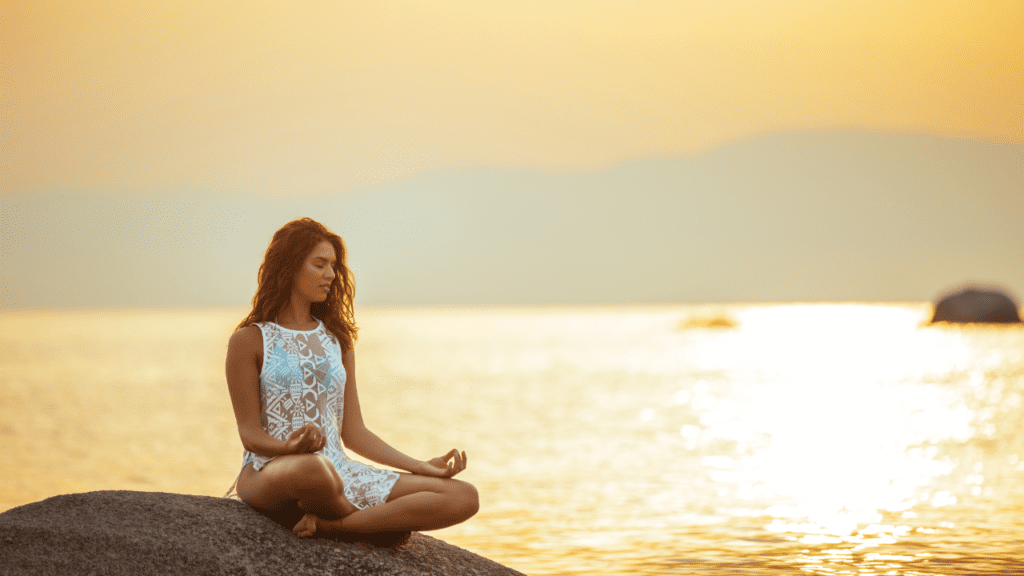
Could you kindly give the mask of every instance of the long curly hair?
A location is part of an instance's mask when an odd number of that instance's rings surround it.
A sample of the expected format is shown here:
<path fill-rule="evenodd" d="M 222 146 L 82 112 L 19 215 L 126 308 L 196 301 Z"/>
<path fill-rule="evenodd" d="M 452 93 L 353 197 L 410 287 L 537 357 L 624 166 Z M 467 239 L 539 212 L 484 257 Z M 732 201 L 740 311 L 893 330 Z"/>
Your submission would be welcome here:
<path fill-rule="evenodd" d="M 273 321 L 284 307 L 289 303 L 295 279 L 307 256 L 323 241 L 328 241 L 333 245 L 336 257 L 334 268 L 336 276 L 330 287 L 327 298 L 322 302 L 312 302 L 310 310 L 311 315 L 323 322 L 325 326 L 338 340 L 344 352 L 350 349 L 357 336 L 353 304 L 355 289 L 354 277 L 346 262 L 346 249 L 342 239 L 320 223 L 308 218 L 301 218 L 285 224 L 274 234 L 258 273 L 258 288 L 252 300 L 252 310 L 236 329 L 240 329 L 258 322 Z"/>

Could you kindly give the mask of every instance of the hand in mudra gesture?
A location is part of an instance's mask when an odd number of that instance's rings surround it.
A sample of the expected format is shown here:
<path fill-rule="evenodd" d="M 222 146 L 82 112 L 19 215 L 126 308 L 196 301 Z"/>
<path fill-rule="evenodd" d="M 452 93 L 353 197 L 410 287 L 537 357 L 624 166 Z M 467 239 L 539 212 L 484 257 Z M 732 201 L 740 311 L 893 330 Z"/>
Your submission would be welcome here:
<path fill-rule="evenodd" d="M 425 462 L 425 464 L 419 472 L 421 475 L 445 478 L 450 478 L 462 471 L 466 468 L 467 458 L 464 451 L 460 453 L 457 449 L 453 449 L 443 456 L 435 458 Z"/>
<path fill-rule="evenodd" d="M 326 436 L 322 429 L 311 422 L 292 432 L 286 442 L 286 448 L 290 454 L 299 454 L 316 452 L 324 449 L 326 442 Z"/>

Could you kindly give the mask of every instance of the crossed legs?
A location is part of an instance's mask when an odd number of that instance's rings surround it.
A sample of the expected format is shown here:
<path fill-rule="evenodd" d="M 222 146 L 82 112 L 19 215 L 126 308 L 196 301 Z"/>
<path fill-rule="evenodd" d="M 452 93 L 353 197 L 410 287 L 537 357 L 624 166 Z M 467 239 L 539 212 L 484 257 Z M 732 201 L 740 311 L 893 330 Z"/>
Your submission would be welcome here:
<path fill-rule="evenodd" d="M 437 478 L 401 473 L 385 504 L 359 510 L 347 515 L 333 519 L 309 513 L 303 518 L 303 523 L 315 522 L 315 531 L 327 536 L 354 533 L 396 532 L 433 530 L 447 527 L 463 522 L 475 514 L 479 508 L 478 492 L 471 484 L 451 478 Z M 297 527 L 297 534 L 305 536 L 313 534 L 299 532 Z"/>
<path fill-rule="evenodd" d="M 344 496 L 342 479 L 328 458 L 318 454 L 291 454 L 278 457 L 268 463 L 257 473 L 250 464 L 244 468 L 238 480 L 237 491 L 242 501 L 282 524 L 293 523 L 305 513 L 311 513 L 324 518 L 337 519 L 358 510 Z"/>
<path fill-rule="evenodd" d="M 402 473 L 384 504 L 359 510 L 344 497 L 342 479 L 327 457 L 316 454 L 294 454 L 277 457 L 257 472 L 247 465 L 240 475 L 237 488 L 239 496 L 243 501 L 284 526 L 291 527 L 299 536 L 312 536 L 315 532 L 328 537 L 355 533 L 393 532 L 433 530 L 450 526 L 464 521 L 476 513 L 479 507 L 477 490 L 469 483 L 450 478 L 438 478 Z"/>

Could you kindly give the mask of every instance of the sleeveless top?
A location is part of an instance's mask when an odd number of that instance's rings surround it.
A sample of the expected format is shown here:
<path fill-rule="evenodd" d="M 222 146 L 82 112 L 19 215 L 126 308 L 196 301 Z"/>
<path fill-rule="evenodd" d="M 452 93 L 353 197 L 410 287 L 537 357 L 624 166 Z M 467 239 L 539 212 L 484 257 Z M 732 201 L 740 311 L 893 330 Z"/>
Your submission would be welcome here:
<path fill-rule="evenodd" d="M 328 457 L 342 476 L 346 498 L 359 509 L 384 503 L 399 476 L 393 471 L 377 469 L 348 459 L 341 444 L 340 433 L 343 421 L 346 372 L 342 363 L 341 347 L 336 337 L 317 319 L 318 327 L 308 331 L 287 329 L 274 322 L 258 322 L 254 324 L 261 330 L 263 342 L 263 364 L 260 375 L 260 409 L 262 429 L 276 439 L 287 440 L 293 431 L 310 422 L 320 427 L 326 436 L 326 445 L 319 453 Z M 259 470 L 275 457 L 244 451 L 242 468 L 252 462 L 254 470 Z"/>

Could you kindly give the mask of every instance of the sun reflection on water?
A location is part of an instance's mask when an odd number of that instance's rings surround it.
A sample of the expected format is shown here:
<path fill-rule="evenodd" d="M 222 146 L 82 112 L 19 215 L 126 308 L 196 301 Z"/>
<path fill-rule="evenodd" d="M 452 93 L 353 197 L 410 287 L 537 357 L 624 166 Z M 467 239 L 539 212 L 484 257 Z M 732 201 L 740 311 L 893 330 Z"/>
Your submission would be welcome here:
<path fill-rule="evenodd" d="M 920 311 L 856 305 L 758 307 L 741 315 L 742 330 L 729 345 L 706 351 L 698 357 L 707 369 L 731 367 L 730 381 L 720 383 L 717 393 L 704 379 L 671 395 L 671 404 L 687 404 L 698 413 L 699 425 L 685 424 L 678 430 L 686 450 L 706 450 L 719 443 L 715 455 L 700 458 L 721 496 L 731 495 L 737 501 L 775 501 L 767 507 L 735 508 L 733 512 L 767 520 L 763 528 L 792 542 L 819 547 L 817 553 L 800 552 L 805 571 L 835 573 L 835 565 L 857 562 L 864 574 L 868 565 L 921 562 L 933 556 L 863 553 L 869 549 L 896 544 L 910 536 L 953 530 L 953 524 L 943 521 L 934 529 L 898 522 L 919 518 L 913 509 L 925 506 L 935 509 L 956 504 L 959 497 L 949 490 L 928 491 L 938 478 L 949 476 L 960 463 L 956 457 L 940 453 L 945 446 L 957 446 L 979 437 L 993 437 L 997 427 L 993 420 L 1001 394 L 985 369 L 1006 365 L 1001 349 L 977 353 L 964 331 L 923 328 Z M 992 495 L 991 487 L 982 488 L 984 463 L 978 460 L 965 478 L 971 496 Z M 973 409 L 962 402 L 963 387 L 946 386 L 964 380 L 978 398 L 992 404 Z M 734 444 L 733 454 L 721 449 L 722 442 Z M 1011 401 L 1019 408 L 1019 393 Z M 1015 453 L 1006 460 L 1016 465 Z M 1019 365 L 1015 374 L 1020 389 Z"/>
<path fill-rule="evenodd" d="M 361 312 L 358 367 L 363 416 L 378 434 L 417 457 L 458 445 L 471 456 L 465 478 L 481 489 L 482 511 L 469 522 L 437 533 L 439 537 L 531 574 L 801 573 L 828 574 L 971 574 L 1024 573 L 1024 430 L 1018 425 L 1024 404 L 1024 329 L 925 325 L 928 305 L 792 304 L 569 310 L 381 310 Z M 151 489 L 220 495 L 237 473 L 240 450 L 222 375 L 225 338 L 243 311 L 0 313 L 5 356 L 0 357 L 0 489 L 0 501 L 11 507 L 62 492 L 98 489 Z M 729 323 L 687 319 L 729 317 Z"/>

